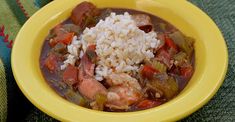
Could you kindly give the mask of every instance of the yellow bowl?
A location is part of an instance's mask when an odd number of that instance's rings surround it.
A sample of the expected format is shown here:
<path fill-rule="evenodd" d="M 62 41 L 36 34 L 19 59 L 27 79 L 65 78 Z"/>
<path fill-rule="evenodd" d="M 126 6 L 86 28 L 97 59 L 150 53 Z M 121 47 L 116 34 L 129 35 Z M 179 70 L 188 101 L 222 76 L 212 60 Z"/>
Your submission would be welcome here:
<path fill-rule="evenodd" d="M 200 10 L 185 0 L 179 0 L 175 1 L 171 0 L 114 0 L 110 1 L 104 0 L 89 0 L 99 7 L 113 7 L 134 9 L 144 11 L 160 17 L 174 25 L 184 33 L 196 39 L 195 47 L 196 65 L 195 73 L 187 86 L 177 97 L 161 106 L 146 110 L 136 112 L 116 113 L 96 111 L 84 108 L 69 102 L 56 94 L 44 80 L 39 67 L 39 56 L 43 42 L 50 29 L 67 18 L 69 17 L 71 10 L 82 0 L 67 0 L 69 1 L 56 0 L 47 5 L 30 18 L 24 25 L 18 34 L 13 47 L 12 54 L 12 66 L 14 75 L 18 85 L 26 97 L 36 106 L 41 110 L 51 116 L 59 120 L 66 121 L 81 121 L 86 122 L 90 121 L 113 122 L 128 122 L 132 121 L 137 122 L 176 121 L 194 112 L 205 104 L 216 92 L 222 83 L 227 70 L 228 58 L 227 50 L 225 42 L 218 28 L 210 18 Z"/>

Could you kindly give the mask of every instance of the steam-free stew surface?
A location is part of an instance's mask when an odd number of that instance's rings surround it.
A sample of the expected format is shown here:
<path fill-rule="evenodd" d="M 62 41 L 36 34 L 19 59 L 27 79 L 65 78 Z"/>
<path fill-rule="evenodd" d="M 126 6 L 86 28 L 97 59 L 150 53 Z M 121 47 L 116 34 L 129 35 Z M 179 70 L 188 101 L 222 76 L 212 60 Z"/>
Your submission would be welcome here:
<path fill-rule="evenodd" d="M 69 101 L 81 106 L 93 109 L 107 111 L 133 111 L 146 109 L 158 106 L 172 99 L 180 93 L 187 84 L 193 73 L 194 60 L 193 39 L 184 35 L 177 29 L 173 26 L 165 21 L 153 15 L 139 11 L 119 8 L 107 8 L 99 9 L 85 2 L 85 5 L 77 6 L 73 11 L 71 17 L 51 30 L 42 47 L 40 59 L 40 68 L 45 79 L 52 88 L 61 96 Z M 155 58 L 148 61 L 141 62 L 141 67 L 138 74 L 127 74 L 127 75 L 136 79 L 141 88 L 138 92 L 134 92 L 135 96 L 131 96 L 135 99 L 131 102 L 127 101 L 128 103 L 111 103 L 107 99 L 107 92 L 119 90 L 127 90 L 132 88 L 120 86 L 110 86 L 108 79 L 105 79 L 101 81 L 97 81 L 89 75 L 94 75 L 94 67 L 96 67 L 95 61 L 99 59 L 95 51 L 95 45 L 89 45 L 82 58 L 77 60 L 74 65 L 68 65 L 65 69 L 61 70 L 61 66 L 68 56 L 67 46 L 71 43 L 72 39 L 75 35 L 79 37 L 82 33 L 85 27 L 93 27 L 100 20 L 110 15 L 110 12 L 114 12 L 117 14 L 122 14 L 127 11 L 131 15 L 145 15 L 150 17 L 151 21 L 150 26 L 149 24 L 137 26 L 147 33 L 150 31 L 155 31 L 159 37 L 157 37 L 161 42 L 161 46 L 155 50 Z M 88 90 L 87 93 L 82 93 L 83 89 Z M 123 94 L 121 98 L 125 99 L 125 94 Z M 90 89 L 89 85 L 95 89 Z M 117 105 L 122 104 L 122 107 Z M 89 72 L 86 70 L 92 70 Z"/>

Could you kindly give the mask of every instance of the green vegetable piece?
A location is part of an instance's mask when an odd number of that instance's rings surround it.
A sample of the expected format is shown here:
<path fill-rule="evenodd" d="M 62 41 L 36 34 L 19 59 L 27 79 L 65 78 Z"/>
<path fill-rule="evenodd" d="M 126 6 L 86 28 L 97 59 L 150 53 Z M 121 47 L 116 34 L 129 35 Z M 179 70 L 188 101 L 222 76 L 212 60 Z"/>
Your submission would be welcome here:
<path fill-rule="evenodd" d="M 104 19 L 109 16 L 110 16 L 110 15 L 112 11 L 113 10 L 109 8 L 104 11 L 100 13 L 102 14 L 97 18 L 97 22 L 98 21 L 102 19 Z"/>
<path fill-rule="evenodd" d="M 174 57 L 175 60 L 180 61 L 181 61 L 187 58 L 187 54 L 186 53 L 181 51 L 182 52 L 177 53 Z"/>
<path fill-rule="evenodd" d="M 153 88 L 161 90 L 166 98 L 166 99 L 170 100 L 171 99 L 178 94 L 178 85 L 173 77 L 169 77 L 167 80 L 163 81 L 156 79 L 156 78 L 150 81 L 150 84 Z"/>
<path fill-rule="evenodd" d="M 68 32 L 72 32 L 76 34 L 79 34 L 81 32 L 81 28 L 78 26 L 74 24 L 65 24 L 61 27 L 64 29 Z"/>
<path fill-rule="evenodd" d="M 166 72 L 167 68 L 166 65 L 154 59 L 152 62 L 152 66 L 160 72 Z"/>
<path fill-rule="evenodd" d="M 88 16 L 85 20 L 83 27 L 90 27 L 96 24 L 97 23 L 97 19 L 96 18 L 98 17 Z"/>
<path fill-rule="evenodd" d="M 96 52 L 91 50 L 87 50 L 86 53 L 88 57 L 89 60 L 93 63 L 97 62 L 96 61 L 96 56 L 97 58 Z"/>
<path fill-rule="evenodd" d="M 166 26 L 168 26 L 164 23 L 159 23 L 159 26 L 161 30 L 165 32 L 166 30 Z"/>
<path fill-rule="evenodd" d="M 68 88 L 65 94 L 65 98 L 68 99 L 68 100 L 73 102 L 81 106 L 84 106 L 86 104 L 86 100 L 79 94 L 81 93 L 76 92 L 69 88 L 69 90 Z"/>
<path fill-rule="evenodd" d="M 102 111 L 104 107 L 104 103 L 105 104 L 107 100 L 107 96 L 103 94 L 96 94 L 95 99 L 96 105 L 98 106 L 96 106 L 98 110 L 101 110 Z"/>
<path fill-rule="evenodd" d="M 78 105 L 82 106 L 86 106 L 87 104 L 87 100 L 86 100 L 81 96 L 79 92 L 74 91 L 72 87 L 69 86 L 63 82 L 60 81 L 50 80 L 50 83 L 52 83 L 52 85 L 56 88 L 60 90 L 60 92 L 63 96 L 65 98 L 69 101 L 70 101 Z"/>
<path fill-rule="evenodd" d="M 170 38 L 173 40 L 176 45 L 177 45 L 184 51 L 189 55 L 191 55 L 193 51 L 193 46 L 194 40 L 192 38 L 186 37 L 180 32 L 178 31 L 175 32 L 171 34 L 169 34 Z"/>
<path fill-rule="evenodd" d="M 57 53 L 64 54 L 67 52 L 67 48 L 65 44 L 61 43 L 57 43 L 53 48 L 52 50 Z"/>
<path fill-rule="evenodd" d="M 46 40 L 49 40 L 57 36 L 55 35 L 57 34 L 50 32 L 48 36 L 47 35 Z"/>
<path fill-rule="evenodd" d="M 97 94 L 96 97 L 96 101 L 98 104 L 102 104 L 106 102 L 107 98 L 106 95 L 102 94 Z"/>

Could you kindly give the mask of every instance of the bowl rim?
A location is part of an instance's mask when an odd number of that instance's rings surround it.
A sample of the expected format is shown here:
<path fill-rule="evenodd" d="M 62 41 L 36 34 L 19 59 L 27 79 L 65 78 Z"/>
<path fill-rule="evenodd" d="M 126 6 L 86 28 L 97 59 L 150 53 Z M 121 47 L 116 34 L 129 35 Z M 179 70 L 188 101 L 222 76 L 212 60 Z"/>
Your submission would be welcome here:
<path fill-rule="evenodd" d="M 38 16 L 40 16 L 44 10 L 45 11 L 48 8 L 53 6 L 59 3 L 62 3 L 62 1 L 56 0 L 57 1 L 53 1 L 34 14 L 24 25 L 18 34 L 16 38 L 12 49 L 12 52 L 11 57 L 12 55 L 11 61 L 13 73 L 17 83 L 23 93 L 37 108 L 57 119 L 65 121 L 70 121 L 70 120 L 52 112 L 52 111 L 45 108 L 32 96 L 31 97 L 29 92 L 28 94 L 28 89 L 25 89 L 25 88 L 20 80 L 18 73 L 20 71 L 16 68 L 18 64 L 16 62 L 17 59 L 16 56 L 18 48 L 17 49 L 17 44 L 23 35 L 22 30 L 28 26 L 31 21 Z M 224 45 L 220 45 L 225 49 L 224 55 L 225 54 L 224 58 L 225 57 L 223 66 L 224 66 L 221 72 L 221 74 L 216 83 L 210 91 L 211 92 L 207 93 L 206 97 L 200 100 L 197 105 L 192 106 L 192 108 L 186 110 L 182 113 L 179 115 L 172 118 L 166 118 L 166 120 L 177 120 L 181 118 L 185 117 L 194 112 L 198 109 L 200 108 L 210 100 L 222 84 L 223 80 L 225 77 L 228 65 L 228 56 L 227 47 L 225 43 Z M 208 22 L 208 26 L 212 26 L 217 30 L 214 30 L 221 41 L 225 42 L 221 33 L 214 22 L 210 18 L 210 17 L 201 10 L 189 2 L 184 0 L 180 1 L 176 1 L 180 4 L 182 4 L 182 6 L 186 6 L 193 10 L 198 14 L 202 15 Z M 148 110 L 128 113 L 107 113 L 110 115 L 101 115 L 105 113 L 106 112 L 99 112 L 91 110 L 84 109 L 80 107 L 82 109 L 87 113 L 91 113 L 98 116 L 109 117 L 116 117 L 121 116 L 125 117 L 132 116 L 136 117 L 138 115 L 145 115 L 149 113 Z M 163 0 L 158 0 L 161 1 L 165 1 Z M 126 120 L 131 120 L 129 119 L 128 119 Z M 144 114 L 142 113 L 145 112 Z"/>

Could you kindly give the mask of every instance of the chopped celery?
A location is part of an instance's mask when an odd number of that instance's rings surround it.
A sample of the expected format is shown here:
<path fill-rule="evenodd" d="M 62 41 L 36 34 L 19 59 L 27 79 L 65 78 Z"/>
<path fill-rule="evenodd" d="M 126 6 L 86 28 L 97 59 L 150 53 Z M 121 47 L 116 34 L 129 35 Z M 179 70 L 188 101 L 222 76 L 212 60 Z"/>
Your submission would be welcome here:
<path fill-rule="evenodd" d="M 174 56 L 174 60 L 178 62 L 176 63 L 180 65 L 181 64 L 186 60 L 187 60 L 187 54 L 184 52 L 182 51 L 180 52 L 175 55 Z"/>
<path fill-rule="evenodd" d="M 73 88 L 67 85 L 63 82 L 60 81 L 50 80 L 50 83 L 52 83 L 52 86 L 59 90 L 59 93 L 63 96 L 68 100 L 76 104 L 83 106 L 86 104 L 86 100 L 81 96 L 79 92 L 74 91 Z"/>
<path fill-rule="evenodd" d="M 52 49 L 52 51 L 56 52 L 54 53 L 66 54 L 67 50 L 66 45 L 62 43 L 57 43 Z"/>
<path fill-rule="evenodd" d="M 176 44 L 184 51 L 189 55 L 191 55 L 191 54 L 193 50 L 193 44 L 194 40 L 192 38 L 186 37 L 181 33 L 181 32 L 177 31 L 171 34 L 169 34 L 170 37 L 175 43 Z"/>
<path fill-rule="evenodd" d="M 169 77 L 167 73 L 165 72 L 163 73 L 158 73 L 154 75 L 154 78 L 161 81 L 165 81 L 168 80 Z"/>
<path fill-rule="evenodd" d="M 167 68 L 166 65 L 160 62 L 155 59 L 150 59 L 152 60 L 146 60 L 143 62 L 147 65 L 149 65 L 155 69 L 160 72 L 166 72 Z"/>
<path fill-rule="evenodd" d="M 85 27 L 90 27 L 97 23 L 97 21 L 96 17 L 90 16 L 89 16 L 85 19 L 84 26 Z"/>
<path fill-rule="evenodd" d="M 167 68 L 166 65 L 156 60 L 153 60 L 152 62 L 152 66 L 160 72 L 166 72 Z"/>
<path fill-rule="evenodd" d="M 169 99 L 173 98 L 178 92 L 178 85 L 173 77 L 168 77 L 170 78 L 166 81 L 168 85 L 168 90 L 167 87 L 164 91 L 164 95 Z"/>
<path fill-rule="evenodd" d="M 61 27 L 64 29 L 69 32 L 73 32 L 77 34 L 79 34 L 81 32 L 81 28 L 78 26 L 74 24 L 65 24 Z"/>
<path fill-rule="evenodd" d="M 76 92 L 73 90 L 69 88 L 68 88 L 65 94 L 64 95 L 67 100 L 68 98 L 68 100 L 73 102 L 79 105 L 84 106 L 86 103 L 85 99 L 79 94 L 81 93 Z"/>
<path fill-rule="evenodd" d="M 95 108 L 98 110 L 103 110 L 105 102 L 107 101 L 107 99 L 106 95 L 102 94 L 96 94 L 95 99 L 96 99 L 95 102 Z"/>
<path fill-rule="evenodd" d="M 150 81 L 150 84 L 153 88 L 158 89 L 162 91 L 164 95 L 168 100 L 172 98 L 176 95 L 177 95 L 178 91 L 178 85 L 173 77 L 169 77 L 167 80 L 163 81 L 156 79 L 156 78 Z"/>
<path fill-rule="evenodd" d="M 46 40 L 49 40 L 57 36 L 55 35 L 57 34 L 50 32 L 48 36 L 47 35 Z"/>
<path fill-rule="evenodd" d="M 96 102 L 100 104 L 101 104 L 105 103 L 107 98 L 106 99 L 106 95 L 102 94 L 97 94 L 96 97 Z"/>
<path fill-rule="evenodd" d="M 160 30 L 161 29 L 164 33 L 166 30 L 166 26 L 168 26 L 164 23 L 159 23 Z"/>
<path fill-rule="evenodd" d="M 111 12 L 112 14 L 112 9 L 108 8 L 104 11 L 100 13 L 102 14 L 97 18 L 97 21 L 102 20 L 104 20 L 106 17 L 110 16 Z"/>

